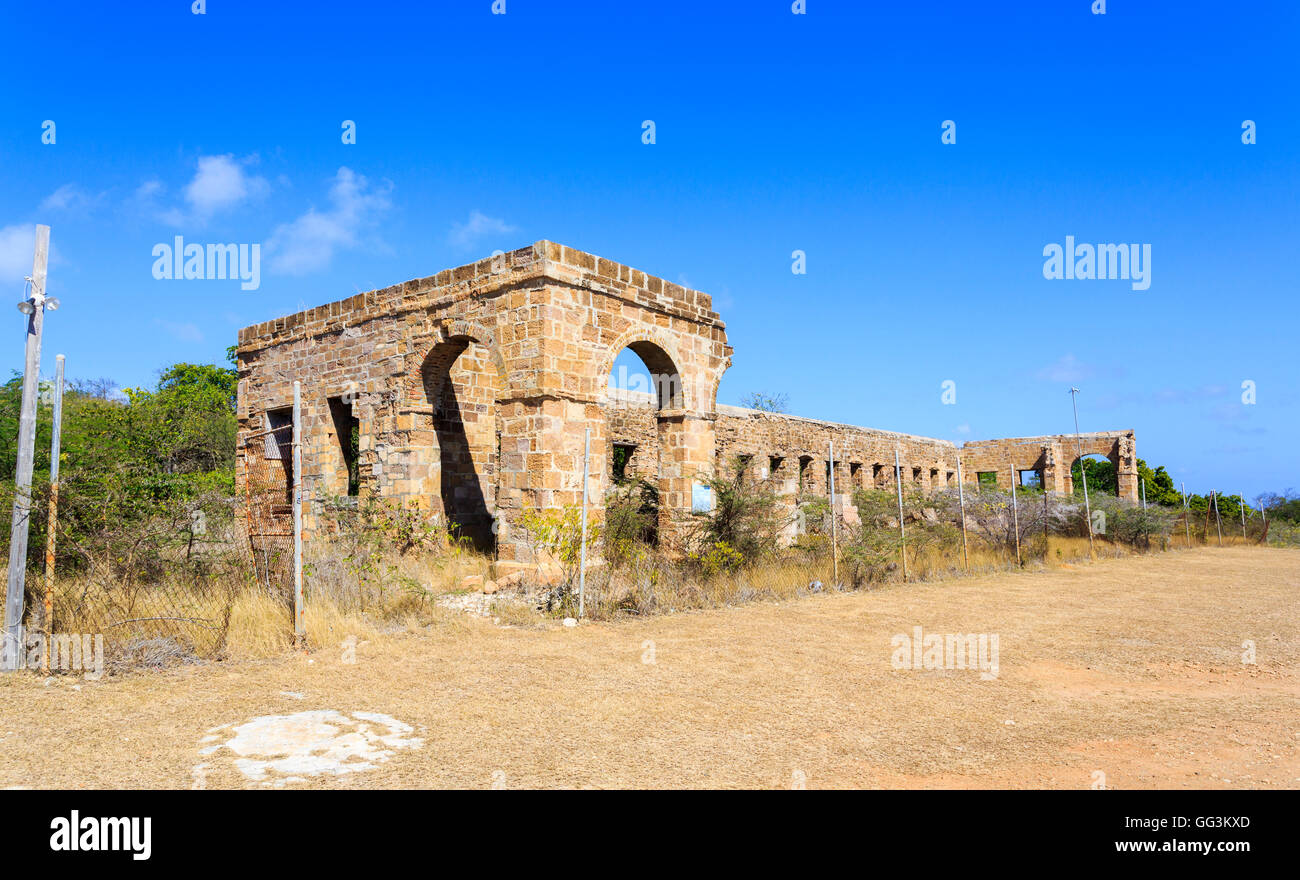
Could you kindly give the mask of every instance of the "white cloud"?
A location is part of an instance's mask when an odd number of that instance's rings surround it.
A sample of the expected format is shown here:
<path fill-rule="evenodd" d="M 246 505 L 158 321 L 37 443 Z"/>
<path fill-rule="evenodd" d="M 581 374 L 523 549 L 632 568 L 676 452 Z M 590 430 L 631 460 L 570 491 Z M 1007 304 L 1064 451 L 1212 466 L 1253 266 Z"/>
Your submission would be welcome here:
<path fill-rule="evenodd" d="M 32 272 L 35 241 L 35 224 L 17 224 L 0 228 L 0 286 L 7 288 L 15 282 L 20 283 Z"/>
<path fill-rule="evenodd" d="M 329 194 L 331 209 L 322 212 L 313 207 L 290 223 L 280 225 L 273 232 L 266 246 L 272 271 L 292 275 L 301 275 L 324 268 L 329 264 L 337 250 L 355 247 L 359 244 L 361 233 L 390 208 L 391 183 L 372 187 L 367 178 L 341 166 L 334 179 Z"/>
<path fill-rule="evenodd" d="M 470 249 L 486 237 L 504 235 L 516 231 L 516 227 L 507 224 L 503 219 L 490 217 L 476 209 L 471 211 L 469 218 L 466 222 L 453 224 L 448 241 L 454 246 L 461 249 Z"/>
<path fill-rule="evenodd" d="M 171 225 L 202 224 L 218 213 L 230 210 L 248 201 L 263 197 L 271 190 L 266 178 L 248 173 L 246 167 L 256 162 L 256 157 L 238 160 L 231 154 L 199 157 L 197 171 L 183 191 L 185 208 L 175 207 L 160 213 L 161 220 Z M 158 180 L 149 180 L 140 186 L 135 193 L 135 199 L 148 207 L 165 189 Z"/>
<path fill-rule="evenodd" d="M 969 435 L 971 432 L 971 426 L 967 423 L 962 423 L 955 428 L 955 433 L 958 435 Z"/>
<path fill-rule="evenodd" d="M 196 211 L 203 214 L 209 214 L 234 206 L 248 198 L 264 194 L 268 185 L 264 178 L 246 175 L 241 164 L 235 161 L 233 155 L 200 157 L 198 172 L 185 190 L 185 198 Z"/>

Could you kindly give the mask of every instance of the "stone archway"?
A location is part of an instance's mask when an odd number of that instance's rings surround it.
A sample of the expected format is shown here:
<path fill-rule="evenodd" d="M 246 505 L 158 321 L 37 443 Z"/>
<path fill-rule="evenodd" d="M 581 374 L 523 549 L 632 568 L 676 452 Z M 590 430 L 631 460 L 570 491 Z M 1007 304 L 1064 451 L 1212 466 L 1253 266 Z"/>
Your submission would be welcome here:
<path fill-rule="evenodd" d="M 636 353 L 650 374 L 650 392 L 642 395 L 612 392 L 607 385 L 603 400 L 605 419 L 603 435 L 609 462 L 617 461 L 612 438 L 617 434 L 625 437 L 638 426 L 645 445 L 650 447 L 630 454 L 644 456 L 635 469 L 654 486 L 658 497 L 657 533 L 661 538 L 679 533 L 683 518 L 692 511 L 693 484 L 712 474 L 714 463 L 713 413 L 691 408 L 710 395 L 691 383 L 703 381 L 716 387 L 715 377 L 692 377 L 682 373 L 680 357 L 666 339 L 645 328 L 630 330 L 611 344 L 598 368 L 606 380 L 619 354 L 626 349 Z M 608 486 L 613 474 L 602 474 L 602 489 Z M 619 422 L 620 431 L 611 430 L 614 422 Z"/>
<path fill-rule="evenodd" d="M 1064 478 L 1069 491 L 1071 492 L 1081 484 L 1077 484 L 1074 475 L 1075 467 L 1079 466 L 1081 474 L 1085 466 L 1081 463 L 1085 460 L 1096 461 L 1100 459 L 1107 461 L 1112 465 L 1116 486 L 1106 488 L 1106 493 L 1118 496 L 1122 494 L 1118 489 L 1119 457 L 1116 453 L 1085 452 L 1081 455 L 1075 454 L 1070 457 L 1070 463 Z M 1101 491 L 1095 479 L 1088 479 L 1087 484 L 1089 493 L 1094 495 Z"/>

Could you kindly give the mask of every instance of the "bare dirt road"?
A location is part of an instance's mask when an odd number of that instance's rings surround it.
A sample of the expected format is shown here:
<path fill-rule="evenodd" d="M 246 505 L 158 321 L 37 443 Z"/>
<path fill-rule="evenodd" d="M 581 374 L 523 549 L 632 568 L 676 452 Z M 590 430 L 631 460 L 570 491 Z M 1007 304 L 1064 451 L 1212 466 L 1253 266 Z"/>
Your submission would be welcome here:
<path fill-rule="evenodd" d="M 0 678 L 0 787 L 666 787 L 873 788 L 918 787 L 1300 788 L 1300 551 L 1208 548 L 1034 573 L 1004 574 L 605 624 L 520 630 L 474 619 L 359 644 L 352 659 L 343 644 L 270 661 L 217 663 L 89 681 L 67 675 L 52 681 L 26 673 Z M 969 669 L 895 668 L 895 638 L 919 627 L 929 634 L 984 634 L 998 637 L 997 677 Z M 297 715 L 284 730 L 254 718 Z"/>

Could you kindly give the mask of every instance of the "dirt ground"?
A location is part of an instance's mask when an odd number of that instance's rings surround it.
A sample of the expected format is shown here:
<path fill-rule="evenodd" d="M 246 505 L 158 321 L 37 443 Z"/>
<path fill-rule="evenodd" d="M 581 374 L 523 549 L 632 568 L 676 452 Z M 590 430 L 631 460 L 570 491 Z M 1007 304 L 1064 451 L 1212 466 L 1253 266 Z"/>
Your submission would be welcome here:
<path fill-rule="evenodd" d="M 1076 788 L 1300 788 L 1300 551 L 1206 548 L 1146 557 L 1108 560 L 1046 572 L 1005 574 L 601 624 L 505 629 L 477 619 L 360 643 L 352 663 L 345 644 L 268 661 L 213 663 L 92 681 L 21 673 L 0 679 L 0 787 L 107 788 L 146 787 L 401 787 Z M 358 773 L 251 778 L 223 742 L 224 732 L 259 717 L 313 711 L 380 713 L 413 728 L 380 762 L 351 757 Z M 896 669 L 892 638 L 921 626 L 926 633 L 997 634 L 999 674 L 988 679 L 971 669 Z"/>

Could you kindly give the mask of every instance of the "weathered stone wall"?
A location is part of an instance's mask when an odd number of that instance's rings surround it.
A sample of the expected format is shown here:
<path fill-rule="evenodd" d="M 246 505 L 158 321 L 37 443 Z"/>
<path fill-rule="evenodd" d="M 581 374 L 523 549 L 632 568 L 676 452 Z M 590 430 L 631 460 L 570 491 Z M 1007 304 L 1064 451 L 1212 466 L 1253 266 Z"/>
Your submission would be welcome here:
<path fill-rule="evenodd" d="M 707 295 L 575 249 L 542 240 L 523 249 L 246 328 L 239 333 L 239 487 L 247 492 L 248 457 L 263 454 L 263 444 L 249 441 L 268 426 L 268 412 L 291 407 L 294 380 L 302 385 L 304 532 L 309 539 L 319 531 L 324 500 L 348 492 L 348 438 L 354 418 L 359 439 L 360 495 L 389 499 L 442 515 L 482 548 L 494 548 L 503 560 L 529 560 L 532 554 L 519 518 L 525 510 L 557 509 L 580 503 L 584 436 L 590 430 L 593 514 L 599 520 L 616 442 L 635 447 L 625 475 L 651 480 L 661 492 L 660 534 L 667 534 L 690 507 L 693 483 L 743 455 L 757 476 L 775 475 L 790 496 L 827 493 L 830 440 L 835 442 L 835 485 L 840 496 L 860 487 L 893 488 L 895 449 L 900 453 L 904 481 L 925 491 L 956 485 L 958 449 L 945 441 L 716 405 L 717 387 L 731 356 L 724 325 Z M 1040 469 L 1050 490 L 1069 492 L 1070 438 L 1057 436 L 967 443 L 961 452 L 966 481 L 974 482 L 980 470 L 998 471 L 1000 485 L 1009 485 L 1015 469 Z M 1136 497 L 1136 463 L 1133 433 L 1084 435 L 1084 453 L 1104 453 L 1117 462 L 1121 494 Z M 607 382 L 615 358 L 625 347 L 637 352 L 655 378 L 653 395 L 611 391 Z"/>
<path fill-rule="evenodd" d="M 712 467 L 714 398 L 731 353 L 723 325 L 708 296 L 634 269 L 544 240 L 527 248 L 242 329 L 238 343 L 240 456 L 236 479 L 246 488 L 245 454 L 258 454 L 249 436 L 266 427 L 267 411 L 291 406 L 293 380 L 303 383 L 303 452 L 304 530 L 309 537 L 317 531 L 324 498 L 346 486 L 345 453 L 336 425 L 340 410 L 358 419 L 362 494 L 392 499 L 445 515 L 479 542 L 490 542 L 495 519 L 497 551 L 508 560 L 530 555 L 519 521 L 522 510 L 560 508 L 580 502 L 584 429 L 591 430 L 595 499 L 607 484 L 605 403 L 609 370 L 618 351 L 630 346 L 657 371 L 674 378 L 657 417 L 658 441 L 663 452 L 658 475 L 665 518 L 689 506 L 691 477 Z"/>
<path fill-rule="evenodd" d="M 1083 433 L 1077 438 L 1073 435 L 1056 435 L 967 442 L 962 448 L 962 463 L 968 480 L 977 480 L 979 473 L 996 473 L 997 485 L 1003 488 L 1022 484 L 1021 471 L 1037 471 L 1042 484 L 1048 491 L 1068 493 L 1073 491 L 1071 468 L 1080 457 L 1095 454 L 1105 455 L 1116 467 L 1119 496 L 1132 501 L 1138 500 L 1138 480 L 1136 458 L 1135 435 L 1133 431 Z"/>

